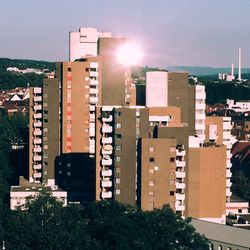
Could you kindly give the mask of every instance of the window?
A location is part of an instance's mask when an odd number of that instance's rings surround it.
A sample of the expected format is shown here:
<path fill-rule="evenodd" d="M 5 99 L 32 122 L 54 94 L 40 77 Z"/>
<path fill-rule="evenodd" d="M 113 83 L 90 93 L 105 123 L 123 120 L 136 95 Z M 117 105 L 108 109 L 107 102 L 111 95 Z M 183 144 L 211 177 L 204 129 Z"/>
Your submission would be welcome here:
<path fill-rule="evenodd" d="M 43 106 L 46 107 L 48 106 L 48 103 L 47 102 L 43 102 Z"/>
<path fill-rule="evenodd" d="M 149 205 L 149 209 L 152 210 L 154 209 L 154 202 L 150 202 Z"/>
<path fill-rule="evenodd" d="M 71 163 L 67 163 L 67 167 L 71 167 Z"/>
<path fill-rule="evenodd" d="M 115 117 L 117 118 L 121 117 L 121 115 L 122 113 L 118 111 L 116 112 L 115 113 Z"/>
<path fill-rule="evenodd" d="M 115 148 L 117 151 L 122 150 L 122 146 L 120 145 L 116 145 Z"/>
<path fill-rule="evenodd" d="M 115 193 L 116 191 L 116 195 L 120 195 L 121 192 L 120 189 L 116 189 Z"/>
<path fill-rule="evenodd" d="M 170 185 L 175 185 L 175 180 L 173 179 L 170 180 Z"/>
<path fill-rule="evenodd" d="M 44 123 L 48 123 L 48 119 L 44 119 Z"/>
<path fill-rule="evenodd" d="M 69 66 L 68 71 L 69 72 L 71 72 L 71 68 Z"/>
<path fill-rule="evenodd" d="M 43 158 L 47 159 L 48 158 L 48 154 L 46 153 L 44 153 L 43 156 Z"/>
<path fill-rule="evenodd" d="M 44 128 L 43 130 L 44 132 L 48 132 L 48 128 Z"/>
<path fill-rule="evenodd" d="M 116 173 L 121 173 L 121 168 L 116 168 Z"/>
<path fill-rule="evenodd" d="M 67 172 L 67 176 L 71 176 L 71 172 Z"/>
<path fill-rule="evenodd" d="M 48 98 L 48 94 L 46 93 L 44 93 L 43 96 L 43 98 L 46 98 L 44 99 Z"/>
<path fill-rule="evenodd" d="M 115 159 L 116 162 L 120 162 L 121 160 L 121 156 L 116 156 Z"/>
<path fill-rule="evenodd" d="M 149 152 L 155 152 L 155 147 L 151 146 L 149 148 Z"/>
<path fill-rule="evenodd" d="M 170 160 L 170 162 L 175 162 L 175 157 L 171 157 Z"/>
<path fill-rule="evenodd" d="M 122 135 L 121 134 L 117 134 L 115 135 L 117 139 L 121 139 L 122 137 Z"/>
<path fill-rule="evenodd" d="M 116 123 L 116 128 L 118 128 L 118 129 L 122 127 L 121 123 Z"/>
<path fill-rule="evenodd" d="M 154 196 L 154 191 L 149 191 L 149 196 Z"/>
<path fill-rule="evenodd" d="M 224 248 L 220 245 L 218 245 L 218 250 L 222 250 Z"/>
<path fill-rule="evenodd" d="M 47 175 L 48 173 L 48 171 L 46 170 L 42 172 L 44 173 L 42 174 Z"/>
<path fill-rule="evenodd" d="M 116 178 L 116 184 L 120 184 L 121 181 L 120 178 Z"/>
<path fill-rule="evenodd" d="M 171 148 L 170 146 L 170 152 L 176 152 L 176 147 L 172 146 Z"/>
<path fill-rule="evenodd" d="M 170 196 L 174 196 L 175 194 L 175 192 L 174 191 L 170 191 Z"/>
<path fill-rule="evenodd" d="M 48 114 L 48 110 L 44 110 L 43 112 L 44 114 Z"/>
<path fill-rule="evenodd" d="M 154 186 L 154 180 L 150 180 L 149 182 L 149 186 Z"/>
<path fill-rule="evenodd" d="M 155 162 L 155 158 L 154 157 L 150 157 L 149 160 L 149 162 Z"/>
<path fill-rule="evenodd" d="M 48 149 L 48 145 L 44 145 L 43 147 L 45 150 Z"/>
<path fill-rule="evenodd" d="M 154 172 L 154 169 L 151 169 L 150 167 L 149 172 L 151 174 L 155 173 Z"/>
<path fill-rule="evenodd" d="M 154 171 L 159 171 L 159 167 L 157 166 L 155 166 L 154 169 Z"/>

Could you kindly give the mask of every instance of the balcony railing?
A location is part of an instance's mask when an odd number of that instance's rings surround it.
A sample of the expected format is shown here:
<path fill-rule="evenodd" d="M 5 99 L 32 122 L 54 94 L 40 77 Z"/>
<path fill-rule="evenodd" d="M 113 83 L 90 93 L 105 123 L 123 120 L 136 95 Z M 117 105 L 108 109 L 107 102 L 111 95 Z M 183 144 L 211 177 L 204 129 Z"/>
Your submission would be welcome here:
<path fill-rule="evenodd" d="M 103 180 L 105 181 L 101 181 L 102 185 L 102 187 L 112 187 L 112 181 L 108 180 Z"/>
<path fill-rule="evenodd" d="M 112 192 L 110 191 L 106 192 L 102 192 L 101 196 L 102 196 L 103 199 L 112 198 Z"/>

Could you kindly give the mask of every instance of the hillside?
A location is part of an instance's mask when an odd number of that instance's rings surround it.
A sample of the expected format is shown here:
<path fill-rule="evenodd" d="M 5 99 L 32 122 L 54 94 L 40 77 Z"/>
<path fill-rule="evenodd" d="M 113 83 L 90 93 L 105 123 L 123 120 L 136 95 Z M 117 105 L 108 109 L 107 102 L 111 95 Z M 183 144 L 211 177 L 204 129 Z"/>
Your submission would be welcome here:
<path fill-rule="evenodd" d="M 7 71 L 8 66 L 9 67 L 15 67 L 19 69 L 22 69 L 31 68 L 43 70 L 44 69 L 48 69 L 48 71 L 53 71 L 55 67 L 53 62 L 41 61 L 36 60 L 18 59 L 0 58 L 0 89 L 9 89 L 17 87 L 26 87 L 28 83 L 31 86 L 41 86 L 43 81 L 44 75 L 38 75 L 34 73 L 29 73 L 25 74 L 17 72 L 11 72 Z"/>

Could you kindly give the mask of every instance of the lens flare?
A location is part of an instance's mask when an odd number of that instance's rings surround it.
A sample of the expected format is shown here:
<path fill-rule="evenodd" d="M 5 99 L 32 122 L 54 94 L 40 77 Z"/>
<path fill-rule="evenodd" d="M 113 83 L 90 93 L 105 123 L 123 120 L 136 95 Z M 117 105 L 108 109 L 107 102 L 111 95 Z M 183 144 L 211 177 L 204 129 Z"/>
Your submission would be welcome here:
<path fill-rule="evenodd" d="M 117 58 L 120 64 L 124 65 L 125 66 L 129 66 L 138 65 L 139 61 L 142 59 L 143 55 L 142 51 L 139 45 L 131 42 L 132 43 L 127 43 L 123 45 L 117 49 Z"/>

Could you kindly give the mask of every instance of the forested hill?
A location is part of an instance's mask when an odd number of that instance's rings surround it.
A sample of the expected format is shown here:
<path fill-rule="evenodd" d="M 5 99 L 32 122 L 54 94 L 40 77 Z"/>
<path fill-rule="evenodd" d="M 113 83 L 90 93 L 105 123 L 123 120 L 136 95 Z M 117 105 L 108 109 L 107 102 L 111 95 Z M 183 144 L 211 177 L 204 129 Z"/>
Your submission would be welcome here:
<path fill-rule="evenodd" d="M 47 69 L 50 71 L 54 70 L 54 63 L 52 62 L 35 60 L 21 59 L 14 59 L 4 58 L 0 58 L 0 72 L 4 72 L 9 67 L 16 67 L 20 69 L 30 68 L 41 69 Z"/>
<path fill-rule="evenodd" d="M 39 70 L 48 69 L 48 71 L 53 71 L 55 67 L 54 63 L 52 62 L 33 60 L 22 59 L 18 59 L 0 58 L 0 90 L 3 89 L 11 89 L 17 87 L 26 87 L 28 83 L 31 86 L 41 86 L 43 81 L 44 75 L 39 75 L 34 73 L 30 73 L 24 74 L 23 73 L 7 71 L 8 66 L 9 67 L 15 67 L 22 70 L 22 69 L 31 68 L 37 69 Z"/>

